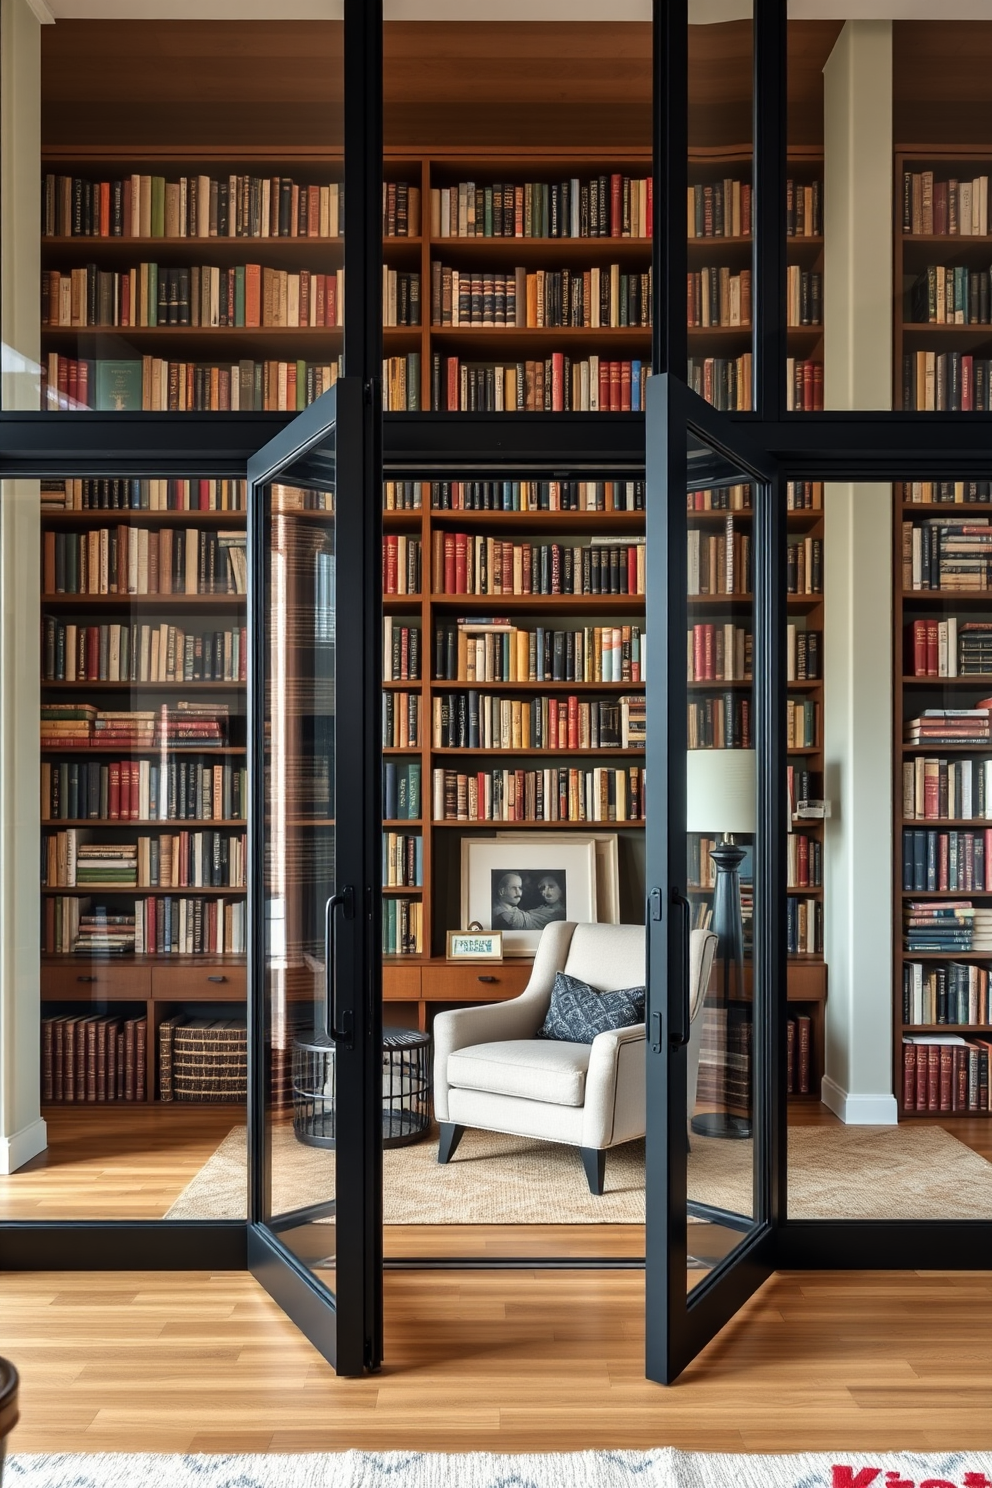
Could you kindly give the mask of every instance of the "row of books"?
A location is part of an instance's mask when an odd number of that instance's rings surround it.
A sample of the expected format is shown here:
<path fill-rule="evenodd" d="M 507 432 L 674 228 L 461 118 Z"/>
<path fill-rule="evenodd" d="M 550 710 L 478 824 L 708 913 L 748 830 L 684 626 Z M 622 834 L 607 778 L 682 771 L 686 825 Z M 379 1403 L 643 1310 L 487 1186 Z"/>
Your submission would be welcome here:
<path fill-rule="evenodd" d="M 643 595 L 646 591 L 645 540 L 595 536 L 584 544 L 503 540 L 482 535 L 435 530 L 432 545 L 432 592 L 436 594 L 512 595 Z"/>
<path fill-rule="evenodd" d="M 402 534 L 386 533 L 382 540 L 382 593 L 387 594 L 420 594 L 422 587 L 422 539 Z"/>
<path fill-rule="evenodd" d="M 753 511 L 753 496 L 751 482 L 720 487 L 695 489 L 687 491 L 687 511 Z"/>
<path fill-rule="evenodd" d="M 690 700 L 687 706 L 686 746 L 691 750 L 704 749 L 753 749 L 751 702 L 748 698 L 729 692 L 719 697 Z"/>
<path fill-rule="evenodd" d="M 810 595 L 823 593 L 823 539 L 807 536 L 788 540 L 786 551 L 786 592 L 790 595 Z"/>
<path fill-rule="evenodd" d="M 421 231 L 421 188 L 405 181 L 384 181 L 382 188 L 382 234 L 384 238 L 401 237 L 419 238 Z"/>
<path fill-rule="evenodd" d="M 407 955 L 419 955 L 423 953 L 424 943 L 424 928 L 423 905 L 422 900 L 388 895 L 383 901 L 382 912 L 382 954 L 386 956 Z"/>
<path fill-rule="evenodd" d="M 421 277 L 419 272 L 402 272 L 383 266 L 383 327 L 400 327 L 419 326 L 421 322 Z"/>
<path fill-rule="evenodd" d="M 470 690 L 437 695 L 432 698 L 432 742 L 434 749 L 521 750 L 536 749 L 573 750 L 645 747 L 645 700 L 643 696 L 624 696 L 614 700 L 584 700 L 575 695 L 558 697 L 545 695 L 522 700 Z"/>
<path fill-rule="evenodd" d="M 788 955 L 797 956 L 807 955 L 820 957 L 823 953 L 823 901 L 819 898 L 805 898 L 788 895 L 786 901 L 786 949 Z"/>
<path fill-rule="evenodd" d="M 752 319 L 751 269 L 744 269 L 733 275 L 729 267 L 708 266 L 687 273 L 687 324 L 688 328 L 721 326 L 728 327 L 750 327 Z"/>
<path fill-rule="evenodd" d="M 687 225 L 689 238 L 731 238 L 750 237 L 752 232 L 751 210 L 752 190 L 750 183 L 735 179 L 726 178 L 714 182 L 692 184 L 687 187 Z"/>
<path fill-rule="evenodd" d="M 687 682 L 714 681 L 751 681 L 753 674 L 753 632 L 730 621 L 722 624 L 705 622 L 694 625 L 687 630 Z"/>
<path fill-rule="evenodd" d="M 420 627 L 399 624 L 392 615 L 384 615 L 383 620 L 383 681 L 404 681 L 419 680 L 421 673 L 420 663 L 421 637 Z"/>
<path fill-rule="evenodd" d="M 958 352 L 938 352 L 921 350 L 904 353 L 902 370 L 902 408 L 907 411 L 989 411 L 992 382 L 992 360 Z"/>
<path fill-rule="evenodd" d="M 344 226 L 344 186 L 339 181 L 326 184 L 297 183 L 289 177 L 260 177 L 236 173 L 215 178 L 205 174 L 188 174 L 171 181 L 160 175 L 136 173 L 111 181 L 98 181 L 49 173 L 42 177 L 42 236 L 159 238 L 262 237 L 340 237 Z"/>
<path fill-rule="evenodd" d="M 587 180 L 574 177 L 558 182 L 497 183 L 483 186 L 469 180 L 453 186 L 433 187 L 430 193 L 430 225 L 432 238 L 499 237 L 540 238 L 619 237 L 648 238 L 652 235 L 653 180 L 616 173 L 593 176 Z"/>
<path fill-rule="evenodd" d="M 786 628 L 786 680 L 790 682 L 813 681 L 820 680 L 822 676 L 822 650 L 823 636 L 821 631 L 803 629 L 791 622 Z"/>
<path fill-rule="evenodd" d="M 808 699 L 787 699 L 785 708 L 786 720 L 786 749 L 795 750 L 817 747 L 819 736 L 820 705 L 817 701 Z"/>
<path fill-rule="evenodd" d="M 988 199 L 988 175 L 982 175 L 968 181 L 954 178 L 944 181 L 935 181 L 933 169 L 916 172 L 908 170 L 903 173 L 902 229 L 905 234 L 929 236 L 989 236 Z"/>
<path fill-rule="evenodd" d="M 822 411 L 824 407 L 824 371 L 822 362 L 809 359 L 790 358 L 786 362 L 786 411 Z"/>
<path fill-rule="evenodd" d="M 813 837 L 801 832 L 788 834 L 787 841 L 787 887 L 791 889 L 823 887 L 823 845 L 819 838 Z"/>
<path fill-rule="evenodd" d="M 229 712 L 226 704 L 190 703 L 180 699 L 173 705 L 163 704 L 157 709 L 133 710 L 98 709 L 95 705 L 78 702 L 42 704 L 40 730 L 42 748 L 69 746 L 106 750 L 131 747 L 136 749 L 167 748 L 173 746 L 217 749 L 226 743 Z"/>
<path fill-rule="evenodd" d="M 928 758 L 921 755 L 903 762 L 903 815 L 905 819 L 942 820 L 992 819 L 992 759 L 981 760 Z"/>
<path fill-rule="evenodd" d="M 198 362 L 145 356 L 137 360 L 71 358 L 51 351 L 41 364 L 40 408 L 50 411 L 82 411 L 92 407 L 100 411 L 263 411 L 286 412 L 301 411 L 336 383 L 341 367 L 340 358 L 325 362 L 243 359 L 233 362 Z"/>
<path fill-rule="evenodd" d="M 919 481 L 895 483 L 896 499 L 908 504 L 939 504 L 992 503 L 992 480 L 952 481 Z"/>
<path fill-rule="evenodd" d="M 433 772 L 433 818 L 437 821 L 563 821 L 618 822 L 643 820 L 645 809 L 645 772 L 641 767 L 619 768 L 600 767 L 590 768 L 554 766 L 538 770 L 489 769 L 470 774 L 440 767 Z"/>
<path fill-rule="evenodd" d="M 389 831 L 382 833 L 383 887 L 423 887 L 423 834 L 408 834 Z"/>
<path fill-rule="evenodd" d="M 823 795 L 823 778 L 820 772 L 787 763 L 786 770 L 787 795 L 789 806 L 789 828 L 790 832 L 795 821 L 801 818 L 800 814 L 812 816 L 823 814 L 810 809 L 810 804 L 820 802 Z"/>
<path fill-rule="evenodd" d="M 902 1017 L 905 1024 L 916 1026 L 929 1026 L 942 1024 L 988 1026 L 992 1021 L 992 1009 L 989 998 L 989 967 L 951 961 L 937 964 L 907 961 L 903 965 L 903 994 Z"/>
<path fill-rule="evenodd" d="M 421 766 L 419 762 L 403 763 L 388 759 L 383 762 L 382 815 L 386 821 L 402 820 L 415 821 L 421 817 Z"/>
<path fill-rule="evenodd" d="M 907 1112 L 984 1112 L 990 1110 L 989 1087 L 989 1062 L 992 1045 L 982 1040 L 969 1040 L 953 1035 L 903 1036 L 903 1110 Z"/>
<path fill-rule="evenodd" d="M 420 720 L 421 698 L 419 692 L 384 691 L 382 695 L 382 719 L 381 742 L 383 748 L 417 748 L 420 744 Z"/>
<path fill-rule="evenodd" d="M 571 328 L 648 328 L 652 322 L 652 274 L 650 268 L 642 272 L 625 272 L 618 263 L 603 267 L 526 270 L 522 265 L 509 270 L 458 269 L 434 260 L 431 266 L 431 325 L 437 327 Z"/>
<path fill-rule="evenodd" d="M 620 481 L 530 480 L 404 482 L 384 482 L 384 509 L 421 509 L 424 494 L 428 494 L 430 510 L 496 511 L 517 512 L 554 511 L 607 512 L 644 510 L 645 484 L 643 480 Z"/>
<path fill-rule="evenodd" d="M 198 265 L 171 267 L 153 262 L 143 262 L 128 269 L 108 272 L 93 264 L 65 271 L 47 270 L 42 273 L 41 325 L 52 328 L 121 327 L 144 328 L 175 327 L 248 328 L 312 327 L 335 328 L 343 326 L 344 294 L 344 269 L 327 273 L 309 269 L 287 271 L 251 263 L 234 266 Z M 384 270 L 384 291 L 388 292 L 388 270 Z"/>
<path fill-rule="evenodd" d="M 124 523 L 111 527 L 99 527 L 77 532 L 50 528 L 44 531 L 42 581 L 44 594 L 137 595 L 247 594 L 247 535 L 244 528 L 229 530 L 170 527 L 163 528 L 131 527 Z"/>
<path fill-rule="evenodd" d="M 902 582 L 905 591 L 938 589 L 959 590 L 983 590 L 989 588 L 992 568 L 992 526 L 986 517 L 976 515 L 955 520 L 949 517 L 931 518 L 922 522 L 902 521 Z"/>
<path fill-rule="evenodd" d="M 41 949 L 47 954 L 83 954 L 93 956 L 127 953 L 171 956 L 235 954 L 242 955 L 246 952 L 246 905 L 243 898 L 236 900 L 168 895 L 135 899 L 132 913 L 109 911 L 104 905 L 90 911 L 88 898 L 56 895 L 45 897 Z"/>
<path fill-rule="evenodd" d="M 753 354 L 749 351 L 736 358 L 710 357 L 701 358 L 689 357 L 687 365 L 687 383 L 692 390 L 719 409 L 725 411 L 751 411 L 753 395 Z"/>
<path fill-rule="evenodd" d="M 907 675 L 927 677 L 987 676 L 992 670 L 992 625 L 984 622 L 961 622 L 951 615 L 944 620 L 930 619 L 911 621 L 905 632 L 905 651 Z"/>
<path fill-rule="evenodd" d="M 104 822 L 129 821 L 244 821 L 247 817 L 247 771 L 242 767 L 205 760 L 172 757 L 162 762 L 129 759 L 104 763 L 93 760 L 43 760 L 41 764 L 41 814 L 44 821 L 89 819 Z"/>
<path fill-rule="evenodd" d="M 811 1020 L 807 1014 L 787 1019 L 786 1094 L 811 1094 Z"/>
<path fill-rule="evenodd" d="M 903 890 L 918 892 L 977 892 L 992 891 L 992 829 L 939 831 L 934 829 L 914 828 L 904 830 L 902 836 Z"/>
<path fill-rule="evenodd" d="M 992 729 L 990 725 L 990 711 L 992 707 L 992 697 L 972 709 L 925 709 L 916 717 L 904 721 L 904 743 L 913 746 L 929 744 L 934 745 L 946 744 L 955 745 L 975 743 L 982 744 L 992 742 Z"/>
<path fill-rule="evenodd" d="M 384 358 L 382 365 L 382 395 L 384 412 L 419 411 L 421 407 L 421 390 L 422 368 L 420 351 L 412 351 L 405 354 Z"/>
<path fill-rule="evenodd" d="M 747 594 L 753 591 L 752 544 L 750 533 L 735 528 L 733 515 L 728 513 L 724 530 L 721 534 L 690 527 L 687 533 L 687 552 L 686 593 L 690 596 L 713 594 Z"/>
<path fill-rule="evenodd" d="M 787 325 L 791 327 L 818 326 L 823 322 L 823 276 L 820 272 L 806 270 L 797 265 L 790 265 L 787 269 L 787 296 L 786 301 Z"/>
<path fill-rule="evenodd" d="M 43 619 L 42 678 L 46 681 L 127 681 L 147 683 L 194 681 L 247 681 L 247 632 L 245 627 L 216 631 L 189 632 L 170 624 L 134 624 L 111 622 L 83 626 L 48 614 Z"/>
<path fill-rule="evenodd" d="M 432 354 L 431 404 L 433 411 L 494 412 L 642 411 L 650 365 L 640 360 L 610 360 L 595 354 L 575 360 L 568 353 L 556 352 L 546 358 L 509 363 L 469 362 L 457 357 Z"/>
<path fill-rule="evenodd" d="M 639 626 L 587 626 L 574 630 L 556 630 L 541 626 L 530 629 L 515 626 L 503 618 L 488 623 L 481 619 L 438 625 L 435 630 L 435 678 L 446 681 L 485 682 L 541 681 L 622 683 L 645 680 L 646 637 Z"/>
<path fill-rule="evenodd" d="M 50 888 L 168 888 L 247 887 L 247 836 L 216 831 L 187 831 L 138 836 L 135 842 L 85 841 L 76 827 L 61 831 L 42 834 L 42 886 Z"/>
<path fill-rule="evenodd" d="M 221 1018 L 196 1018 L 180 1015 L 163 1021 L 159 1028 L 159 1097 L 161 1101 L 194 1102 L 244 1102 L 247 1098 L 248 1067 L 247 1026 L 243 1019 Z"/>
<path fill-rule="evenodd" d="M 903 904 L 903 946 L 908 953 L 965 954 L 992 952 L 992 908 L 975 907 L 970 900 L 910 900 Z"/>
<path fill-rule="evenodd" d="M 245 511 L 247 506 L 247 484 L 244 480 L 203 478 L 196 479 L 50 478 L 41 481 L 41 509 L 43 513 L 98 510 L 175 511 Z"/>
<path fill-rule="evenodd" d="M 915 279 L 910 292 L 910 317 L 914 323 L 959 325 L 972 324 L 989 324 L 990 318 L 990 272 L 969 270 L 966 266 L 928 265 L 924 274 Z"/>
<path fill-rule="evenodd" d="M 146 1063 L 147 1021 L 145 1016 L 77 1013 L 43 1016 L 41 1020 L 41 1098 L 43 1102 L 77 1102 L 146 1101 Z"/>
<path fill-rule="evenodd" d="M 823 482 L 817 481 L 788 481 L 786 485 L 786 507 L 788 511 L 811 510 L 823 510 Z"/>

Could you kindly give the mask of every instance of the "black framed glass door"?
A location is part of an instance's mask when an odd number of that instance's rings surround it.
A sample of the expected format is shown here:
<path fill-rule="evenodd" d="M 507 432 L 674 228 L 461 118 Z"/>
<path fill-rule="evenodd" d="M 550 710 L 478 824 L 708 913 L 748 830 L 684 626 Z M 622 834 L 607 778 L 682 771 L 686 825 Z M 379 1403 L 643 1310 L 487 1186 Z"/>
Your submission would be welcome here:
<path fill-rule="evenodd" d="M 775 468 L 743 432 L 673 377 L 660 375 L 650 383 L 647 412 L 648 650 L 648 768 L 647 859 L 649 964 L 647 1234 L 647 1373 L 670 1383 L 772 1271 L 784 1118 L 777 1076 L 785 983 L 783 912 L 784 799 L 778 800 L 782 663 L 780 633 L 782 536 L 776 523 Z"/>
<path fill-rule="evenodd" d="M 378 669 L 378 589 L 368 579 L 374 522 L 363 499 L 363 401 L 360 381 L 344 377 L 249 462 L 250 590 L 249 625 L 255 648 L 249 707 L 252 729 L 250 776 L 254 812 L 251 836 L 251 1055 L 249 1265 L 258 1279 L 341 1374 L 377 1367 L 381 1356 L 381 997 L 376 939 L 379 911 L 377 782 L 378 749 L 373 720 Z"/>

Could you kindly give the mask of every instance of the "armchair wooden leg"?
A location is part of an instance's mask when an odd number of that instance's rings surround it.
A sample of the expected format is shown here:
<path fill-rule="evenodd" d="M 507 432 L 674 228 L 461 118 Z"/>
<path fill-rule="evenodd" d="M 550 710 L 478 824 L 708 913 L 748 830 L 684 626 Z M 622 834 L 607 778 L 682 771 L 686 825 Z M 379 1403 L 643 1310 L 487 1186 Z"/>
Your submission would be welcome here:
<path fill-rule="evenodd" d="M 440 1127 L 440 1137 L 438 1153 L 438 1162 L 442 1164 L 448 1163 L 454 1154 L 464 1132 L 464 1127 L 453 1123 L 441 1122 Z"/>
<path fill-rule="evenodd" d="M 601 1196 L 604 1192 L 606 1157 L 606 1150 L 581 1148 L 582 1159 L 590 1191 L 594 1195 Z"/>

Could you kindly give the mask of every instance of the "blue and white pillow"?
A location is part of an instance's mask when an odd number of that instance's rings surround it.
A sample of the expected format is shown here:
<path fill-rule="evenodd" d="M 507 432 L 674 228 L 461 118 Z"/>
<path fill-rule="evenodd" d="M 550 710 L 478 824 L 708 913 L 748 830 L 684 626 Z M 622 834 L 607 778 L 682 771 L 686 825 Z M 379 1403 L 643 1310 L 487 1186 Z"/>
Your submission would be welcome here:
<path fill-rule="evenodd" d="M 642 986 L 601 992 L 577 978 L 558 971 L 556 975 L 547 1014 L 537 1036 L 545 1039 L 590 1044 L 599 1033 L 631 1026 L 644 1021 L 646 988 Z"/>

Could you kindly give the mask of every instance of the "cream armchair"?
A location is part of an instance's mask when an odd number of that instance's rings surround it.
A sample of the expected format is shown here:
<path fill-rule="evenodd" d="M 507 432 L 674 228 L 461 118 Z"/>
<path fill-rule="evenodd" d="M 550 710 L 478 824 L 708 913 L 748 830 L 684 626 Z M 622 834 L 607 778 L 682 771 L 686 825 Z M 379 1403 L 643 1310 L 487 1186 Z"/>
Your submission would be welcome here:
<path fill-rule="evenodd" d="M 645 985 L 645 932 L 642 926 L 554 922 L 543 930 L 529 983 L 521 995 L 507 1002 L 439 1013 L 434 1022 L 435 1065 L 434 1086 L 435 1111 L 441 1127 L 438 1161 L 449 1162 L 466 1126 L 579 1146 L 591 1192 L 603 1194 L 606 1150 L 645 1135 L 645 1024 L 599 1033 L 590 1045 L 536 1038 L 548 1009 L 556 972 L 561 970 L 603 991 Z"/>

